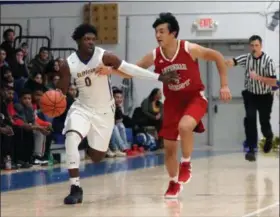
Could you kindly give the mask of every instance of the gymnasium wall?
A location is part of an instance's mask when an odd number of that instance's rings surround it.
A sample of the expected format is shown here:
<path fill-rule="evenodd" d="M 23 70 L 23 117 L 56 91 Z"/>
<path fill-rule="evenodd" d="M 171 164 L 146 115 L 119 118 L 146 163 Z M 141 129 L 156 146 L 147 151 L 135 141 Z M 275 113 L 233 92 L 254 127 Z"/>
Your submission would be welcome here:
<path fill-rule="evenodd" d="M 154 32 L 151 25 L 158 13 L 165 11 L 170 11 L 177 15 L 181 27 L 180 38 L 198 40 L 229 39 L 246 39 L 253 34 L 260 34 L 264 39 L 264 50 L 272 56 L 279 65 L 279 28 L 274 32 L 269 31 L 265 26 L 266 20 L 263 14 L 270 3 L 266 2 L 188 2 L 139 2 L 123 1 L 118 3 L 120 16 L 119 19 L 119 44 L 107 46 L 103 47 L 114 52 L 121 57 L 133 62 L 137 61 L 138 59 L 156 46 L 156 42 L 154 39 Z M 70 36 L 74 27 L 81 23 L 82 19 L 82 11 L 84 3 L 57 3 L 53 4 L 31 4 L 1 5 L 1 22 L 6 23 L 20 23 L 24 29 L 24 33 L 43 35 L 48 36 L 52 38 L 52 46 L 67 47 L 76 47 Z M 191 30 L 192 22 L 200 16 L 210 16 L 219 22 L 218 30 L 213 33 L 196 33 Z M 149 82 L 141 80 L 135 79 L 134 83 L 135 91 L 135 106 L 139 105 L 155 86 L 161 87 L 159 83 Z M 279 132 L 279 101 L 274 106 L 274 110 L 272 119 L 275 132 Z M 279 4 L 276 2 L 271 5 L 270 11 L 277 8 L 279 9 Z M 114 84 L 120 84 L 121 79 L 114 77 Z"/>

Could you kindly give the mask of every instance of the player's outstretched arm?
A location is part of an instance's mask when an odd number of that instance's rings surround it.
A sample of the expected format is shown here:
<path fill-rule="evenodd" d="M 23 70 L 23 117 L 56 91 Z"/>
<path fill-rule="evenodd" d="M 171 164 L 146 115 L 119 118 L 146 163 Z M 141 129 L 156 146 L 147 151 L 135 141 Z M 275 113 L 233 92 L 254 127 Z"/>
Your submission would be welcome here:
<path fill-rule="evenodd" d="M 216 64 L 220 77 L 220 83 L 221 87 L 220 92 L 220 96 L 222 100 L 227 101 L 231 99 L 231 96 L 230 91 L 228 87 L 227 64 L 226 66 L 225 61 L 223 55 L 219 52 L 215 50 L 203 47 L 199 45 L 191 43 L 190 45 L 189 43 L 189 51 L 192 57 L 196 59 L 202 59 L 208 61 L 214 61 Z"/>
<path fill-rule="evenodd" d="M 140 60 L 136 63 L 136 65 L 142 68 L 147 69 L 152 66 L 154 62 L 153 57 L 152 51 L 151 53 L 150 53 L 146 55 Z M 128 75 L 121 71 L 120 70 L 112 69 L 112 71 L 110 72 L 109 71 L 107 72 L 103 71 L 105 75 L 106 74 L 111 74 L 109 73 L 115 74 L 125 78 L 132 78 L 133 76 Z"/>
<path fill-rule="evenodd" d="M 71 76 L 69 67 L 66 61 L 65 60 L 63 64 L 60 68 L 59 72 L 58 73 L 58 77 L 59 75 L 60 79 L 57 85 L 57 88 L 62 91 L 62 93 L 66 95 L 67 92 L 71 81 Z"/>
<path fill-rule="evenodd" d="M 109 66 L 116 70 L 120 71 L 130 76 L 152 80 L 157 80 L 159 81 L 168 83 L 174 79 L 178 79 L 178 75 L 176 72 L 172 72 L 160 75 L 152 72 L 146 69 L 140 67 L 136 65 L 128 63 L 124 60 L 120 60 L 118 57 L 111 53 L 105 53 L 103 56 L 103 64 L 107 66 Z"/>

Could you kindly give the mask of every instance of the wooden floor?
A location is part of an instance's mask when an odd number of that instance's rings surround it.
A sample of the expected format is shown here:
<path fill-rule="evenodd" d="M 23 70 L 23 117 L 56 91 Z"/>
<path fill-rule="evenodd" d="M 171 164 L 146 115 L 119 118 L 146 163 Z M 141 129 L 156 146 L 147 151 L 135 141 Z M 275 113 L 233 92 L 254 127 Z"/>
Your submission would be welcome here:
<path fill-rule="evenodd" d="M 251 163 L 245 161 L 243 153 L 233 153 L 205 156 L 193 159 L 193 177 L 190 183 L 184 186 L 184 190 L 179 200 L 163 200 L 163 194 L 166 189 L 168 180 L 164 167 L 158 158 L 154 159 L 151 155 L 147 164 L 138 169 L 128 169 L 127 160 L 110 160 L 104 163 L 108 166 L 114 164 L 121 168 L 110 173 L 99 174 L 98 176 L 89 176 L 80 180 L 84 190 L 84 200 L 83 204 L 72 206 L 64 206 L 63 199 L 68 192 L 69 184 L 67 180 L 67 176 L 63 176 L 61 183 L 59 180 L 48 184 L 48 176 L 36 176 L 32 186 L 5 190 L 1 194 L 1 214 L 5 217 L 23 216 L 27 217 L 40 216 L 52 217 L 89 216 L 103 216 L 142 217 L 146 216 L 155 217 L 169 216 L 200 217 L 279 217 L 279 158 L 273 155 L 267 156 L 260 154 L 257 162 Z M 1 176 L 12 176 L 17 173 L 4 174 Z M 40 169 L 29 175 L 40 173 Z M 66 169 L 61 169 L 61 173 L 65 173 Z M 53 177 L 60 177 L 50 173 Z"/>

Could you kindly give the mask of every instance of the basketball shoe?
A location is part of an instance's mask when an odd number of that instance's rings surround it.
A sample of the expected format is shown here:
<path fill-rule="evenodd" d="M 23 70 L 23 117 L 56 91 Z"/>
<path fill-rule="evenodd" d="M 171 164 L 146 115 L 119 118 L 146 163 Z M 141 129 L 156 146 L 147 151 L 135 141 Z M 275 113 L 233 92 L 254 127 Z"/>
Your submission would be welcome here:
<path fill-rule="evenodd" d="M 167 190 L 164 196 L 165 196 L 166 199 L 173 199 L 178 197 L 180 193 L 183 189 L 182 185 L 177 182 L 176 182 L 172 180 L 169 183 L 168 189 Z"/>
<path fill-rule="evenodd" d="M 83 191 L 81 187 L 75 185 L 71 185 L 71 188 L 70 193 L 64 200 L 64 204 L 73 204 L 82 203 L 83 197 Z"/>
<path fill-rule="evenodd" d="M 181 162 L 180 165 L 179 173 L 178 182 L 181 184 L 185 184 L 189 182 L 192 176 L 191 173 L 191 162 Z"/>

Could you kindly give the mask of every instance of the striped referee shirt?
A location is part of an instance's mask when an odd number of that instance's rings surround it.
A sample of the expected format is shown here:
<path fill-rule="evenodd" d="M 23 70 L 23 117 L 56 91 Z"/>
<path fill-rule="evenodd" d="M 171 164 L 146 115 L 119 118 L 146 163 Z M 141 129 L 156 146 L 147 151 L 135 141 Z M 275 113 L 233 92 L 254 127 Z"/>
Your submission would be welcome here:
<path fill-rule="evenodd" d="M 267 94 L 272 92 L 272 87 L 263 83 L 263 82 L 251 79 L 250 76 L 250 71 L 254 71 L 259 75 L 265 77 L 276 78 L 276 71 L 274 63 L 271 57 L 265 53 L 263 52 L 261 56 L 257 58 L 255 57 L 250 53 L 241 55 L 237 57 L 233 58 L 234 64 L 237 65 L 241 66 L 245 68 L 245 89 L 254 94 L 260 95 Z"/>

